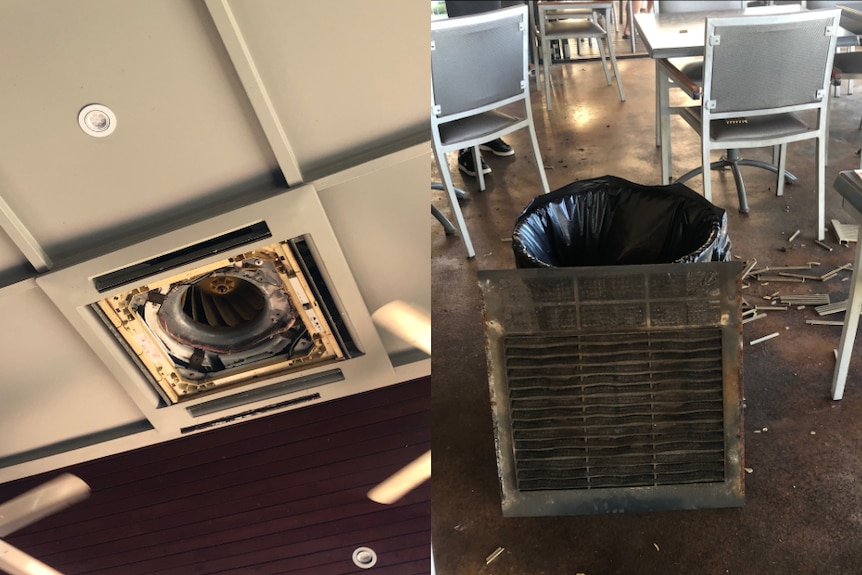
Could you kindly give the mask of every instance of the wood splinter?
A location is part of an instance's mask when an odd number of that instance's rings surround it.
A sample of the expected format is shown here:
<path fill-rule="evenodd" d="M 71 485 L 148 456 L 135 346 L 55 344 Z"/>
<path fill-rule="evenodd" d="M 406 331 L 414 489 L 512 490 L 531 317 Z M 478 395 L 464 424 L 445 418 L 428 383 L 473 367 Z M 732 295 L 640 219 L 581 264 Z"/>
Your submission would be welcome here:
<path fill-rule="evenodd" d="M 779 332 L 775 332 L 769 335 L 750 341 L 749 345 L 755 345 L 769 340 L 779 336 Z"/>

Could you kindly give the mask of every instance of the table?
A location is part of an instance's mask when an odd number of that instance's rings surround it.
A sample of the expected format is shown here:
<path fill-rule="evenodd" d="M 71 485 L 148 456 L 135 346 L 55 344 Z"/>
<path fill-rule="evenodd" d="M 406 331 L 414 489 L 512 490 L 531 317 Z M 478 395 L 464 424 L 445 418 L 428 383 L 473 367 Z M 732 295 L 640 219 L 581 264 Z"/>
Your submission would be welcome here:
<path fill-rule="evenodd" d="M 543 53 L 541 58 L 543 62 L 547 109 L 551 110 L 551 91 L 550 74 L 551 54 L 544 54 L 547 39 L 560 42 L 561 57 L 566 58 L 565 50 L 568 39 L 593 38 L 597 40 L 603 69 L 608 85 L 612 84 L 611 74 L 608 70 L 604 50 L 602 46 L 602 37 L 607 41 L 609 59 L 618 88 L 621 101 L 625 101 L 625 95 L 617 63 L 614 46 L 609 30 L 612 5 L 612 1 L 556 0 L 543 0 L 536 3 L 536 15 L 530 10 L 530 17 L 538 17 L 538 22 L 531 21 L 530 29 L 538 32 L 537 42 L 533 42 L 533 61 L 538 64 L 537 43 L 541 45 Z M 603 15 L 604 26 L 598 25 L 597 15 Z M 536 88 L 539 89 L 539 75 L 536 73 Z"/>
<path fill-rule="evenodd" d="M 634 22 L 650 57 L 654 59 L 656 66 L 656 84 L 657 144 L 661 149 L 661 172 L 662 184 L 670 184 L 671 170 L 670 116 L 674 111 L 669 102 L 670 81 L 661 64 L 661 60 L 671 58 L 704 56 L 705 25 L 706 17 L 775 14 L 792 12 L 801 10 L 800 5 L 775 5 L 769 6 L 750 7 L 740 10 L 702 11 L 683 13 L 639 13 L 634 16 Z M 840 47 L 859 45 L 859 39 L 857 35 L 841 27 L 836 44 Z"/>
<path fill-rule="evenodd" d="M 846 1 L 834 6 L 842 10 L 842 14 L 840 23 L 842 27 L 850 31 L 855 34 L 862 34 L 862 1 Z"/>
<path fill-rule="evenodd" d="M 842 399 L 848 372 L 849 366 L 862 308 L 862 293 L 860 289 L 862 284 L 862 249 L 857 245 L 850 285 L 849 293 L 832 386 L 832 399 L 838 400 Z M 844 199 L 844 209 L 851 214 L 858 223 L 862 223 L 862 171 L 844 171 L 839 174 L 834 184 L 835 189 Z"/>

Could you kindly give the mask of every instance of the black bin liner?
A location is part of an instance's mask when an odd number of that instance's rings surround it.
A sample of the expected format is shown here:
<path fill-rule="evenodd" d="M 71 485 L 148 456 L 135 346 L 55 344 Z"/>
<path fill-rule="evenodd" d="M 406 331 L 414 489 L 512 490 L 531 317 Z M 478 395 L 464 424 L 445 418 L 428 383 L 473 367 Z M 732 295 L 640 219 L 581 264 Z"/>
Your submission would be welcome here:
<path fill-rule="evenodd" d="M 725 211 L 682 184 L 663 186 L 644 186 L 611 175 L 599 178 L 577 181 L 552 192 L 535 197 L 518 218 L 513 233 L 513 249 L 517 268 L 594 266 L 729 261 L 731 256 Z"/>

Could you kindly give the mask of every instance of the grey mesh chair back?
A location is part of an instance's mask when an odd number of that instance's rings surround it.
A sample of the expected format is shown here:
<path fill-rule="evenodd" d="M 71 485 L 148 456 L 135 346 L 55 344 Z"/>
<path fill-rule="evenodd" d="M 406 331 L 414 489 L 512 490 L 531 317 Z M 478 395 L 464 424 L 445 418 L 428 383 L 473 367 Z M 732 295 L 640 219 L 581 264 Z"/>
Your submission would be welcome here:
<path fill-rule="evenodd" d="M 787 143 L 808 139 L 817 139 L 818 218 L 817 239 L 824 237 L 826 140 L 828 127 L 827 114 L 830 80 L 839 26 L 840 9 L 827 9 L 779 14 L 707 18 L 706 24 L 702 103 L 700 107 L 683 109 L 679 115 L 701 134 L 704 196 L 711 200 L 709 151 L 715 149 L 735 150 L 741 148 L 775 146 L 778 178 L 775 194 L 782 195 L 783 189 Z M 748 211 L 744 187 L 737 182 L 741 211 Z M 683 182 L 697 169 L 678 179 Z"/>
<path fill-rule="evenodd" d="M 596 39 L 604 74 L 608 86 L 612 85 L 612 75 L 616 80 L 620 101 L 624 102 L 626 98 L 616 57 L 614 44 L 608 32 L 611 8 L 609 3 L 606 7 L 595 5 L 579 6 L 579 2 L 544 0 L 536 3 L 536 23 L 537 44 L 540 49 L 546 97 L 546 110 L 552 110 L 551 74 L 552 51 L 551 41 L 561 42 L 561 54 L 564 53 L 563 44 L 569 40 Z M 599 24 L 600 13 L 604 15 L 604 26 Z M 534 51 L 534 59 L 538 63 L 539 57 Z M 538 89 L 538 74 L 536 78 Z"/>
<path fill-rule="evenodd" d="M 534 127 L 530 101 L 528 67 L 528 9 L 526 4 L 483 13 L 433 21 L 431 25 L 431 121 L 433 150 L 448 198 L 469 257 L 476 255 L 458 201 L 446 157 L 447 152 L 469 148 L 473 149 L 475 166 L 480 166 L 479 145 L 520 129 L 528 129 L 543 193 L 549 193 L 549 189 Z M 476 169 L 480 189 L 484 189 L 485 184 L 481 169 Z M 514 105 L 519 103 L 522 113 L 518 114 Z M 498 109 L 505 106 L 505 113 Z"/>
<path fill-rule="evenodd" d="M 698 1 L 673 0 L 661 1 L 657 2 L 658 13 L 678 13 L 698 11 L 735 10 L 740 10 L 746 7 L 747 3 L 745 0 L 716 0 Z"/>
<path fill-rule="evenodd" d="M 484 109 L 493 109 L 524 97 L 524 87 L 520 84 L 526 73 L 527 61 L 525 35 L 521 28 L 520 7 L 506 14 L 501 11 L 484 13 L 480 16 L 466 16 L 437 22 L 432 28 L 432 53 L 431 64 L 433 100 L 436 115 L 443 123 L 463 113 L 473 114 Z M 459 22 L 464 18 L 468 18 L 474 22 Z"/>
<path fill-rule="evenodd" d="M 748 116 L 763 115 L 813 108 L 822 108 L 827 104 L 828 89 L 835 49 L 840 11 L 826 10 L 779 15 L 738 18 L 712 18 L 707 20 L 704 75 L 704 107 L 712 117 L 719 118 L 737 114 Z"/>

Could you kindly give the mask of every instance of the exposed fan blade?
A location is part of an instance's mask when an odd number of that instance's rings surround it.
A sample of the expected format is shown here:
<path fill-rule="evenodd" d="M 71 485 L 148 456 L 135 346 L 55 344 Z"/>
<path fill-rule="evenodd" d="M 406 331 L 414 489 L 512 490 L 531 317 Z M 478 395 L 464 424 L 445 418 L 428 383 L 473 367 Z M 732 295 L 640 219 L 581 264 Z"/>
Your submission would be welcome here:
<path fill-rule="evenodd" d="M 13 547 L 0 539 L 0 570 L 12 575 L 62 575 L 62 574 L 34 558 Z"/>
<path fill-rule="evenodd" d="M 383 504 L 392 504 L 423 483 L 431 477 L 431 452 L 430 450 L 394 474 L 368 492 L 368 496 L 371 500 Z"/>
<path fill-rule="evenodd" d="M 0 537 L 7 535 L 46 516 L 56 512 L 86 498 L 90 490 L 88 485 L 82 479 L 70 474 L 64 474 L 5 503 L 0 506 Z"/>
<path fill-rule="evenodd" d="M 431 318 L 429 312 L 399 300 L 395 300 L 382 306 L 372 314 L 372 320 L 378 325 L 390 331 L 404 341 L 409 343 L 431 355 Z"/>

